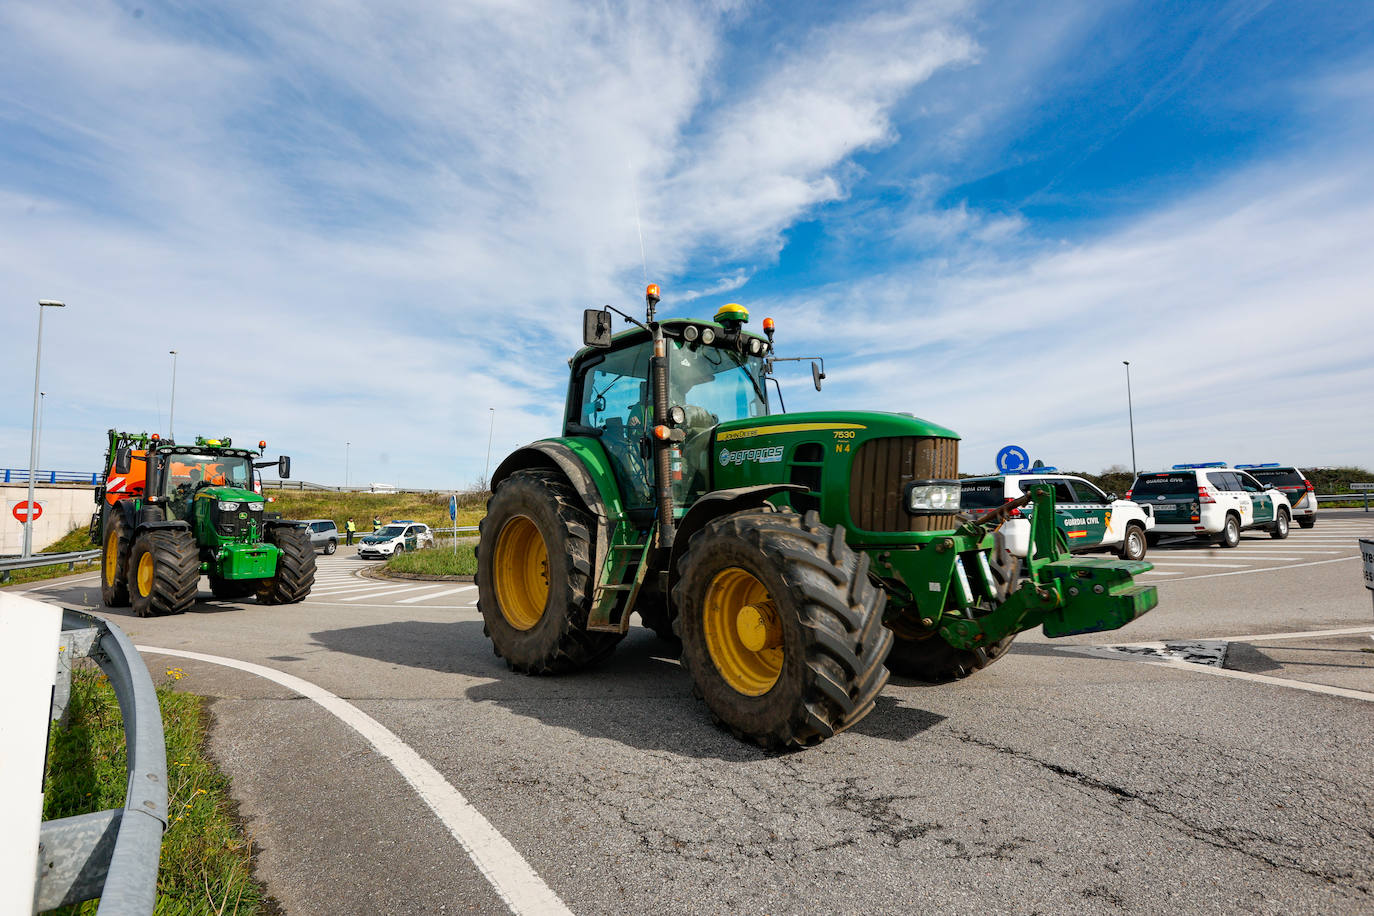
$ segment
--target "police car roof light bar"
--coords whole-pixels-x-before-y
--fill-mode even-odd
[[[1250,464],[1238,464],[1233,467],[1240,469],[1269,468],[1282,466],[1276,462],[1268,462],[1270,463]]]
[[[1171,467],[1175,470],[1210,468],[1224,468],[1228,467],[1227,462],[1206,462],[1204,463],[1194,463],[1176,464]]]
[[[1032,476],[1036,474],[1049,473],[1057,473],[1059,469],[1057,467],[1045,466],[1032,468],[1025,472],[1021,472],[1021,476]]]

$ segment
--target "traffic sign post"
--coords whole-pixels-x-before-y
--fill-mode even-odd
[[[1370,511],[1370,507],[1369,503],[1371,491],[1374,491],[1374,483],[1351,483],[1349,486],[1352,491],[1361,491],[1364,499],[1364,509],[1366,512]]]
[[[1028,454],[1025,449],[1015,445],[1008,445],[998,452],[996,462],[999,472],[1006,474],[1019,472],[1028,468],[1030,461]]]

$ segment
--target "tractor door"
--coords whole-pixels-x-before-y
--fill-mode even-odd
[[[652,415],[652,404],[648,381],[652,343],[646,341],[623,349],[607,352],[605,358],[584,365],[580,386],[581,390],[579,423],[584,427],[601,430],[600,441],[609,457],[627,508],[640,509],[653,507],[652,465],[649,455],[647,435]]]

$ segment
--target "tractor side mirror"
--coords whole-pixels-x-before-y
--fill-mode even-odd
[[[813,361],[811,367],[814,387],[817,392],[822,391],[822,382],[826,377],[825,373],[817,362]]]
[[[282,479],[288,479],[290,475],[291,460],[289,456],[283,455],[279,457],[277,464],[278,476]]]
[[[611,347],[612,327],[612,320],[609,310],[586,309],[584,313],[584,345],[599,348],[607,348]]]
[[[131,450],[127,448],[120,448],[116,450],[114,465],[114,473],[121,475],[127,474],[131,471],[132,457]]]

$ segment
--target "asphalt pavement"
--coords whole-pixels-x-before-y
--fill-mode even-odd
[[[287,913],[872,913],[1374,913],[1374,653],[1374,611],[1361,579],[1354,538],[1374,536],[1374,515],[1327,511],[1317,527],[1281,541],[1251,533],[1232,551],[1165,542],[1150,551],[1161,606],[1120,631],[1058,641],[1022,633],[1006,658],[969,680],[937,687],[893,679],[869,717],[845,734],[806,751],[774,755],[740,743],[714,727],[667,644],[637,627],[600,667],[555,679],[519,677],[492,655],[468,583],[378,582],[347,551],[322,559],[316,589],[303,604],[280,607],[214,600],[207,593],[183,616],[146,619],[103,608],[140,645],[155,677],[176,666],[187,673],[177,687],[212,697],[211,751],[229,776],[257,850],[258,873]],[[97,580],[87,575],[44,583],[31,594],[74,607],[99,607]]]

